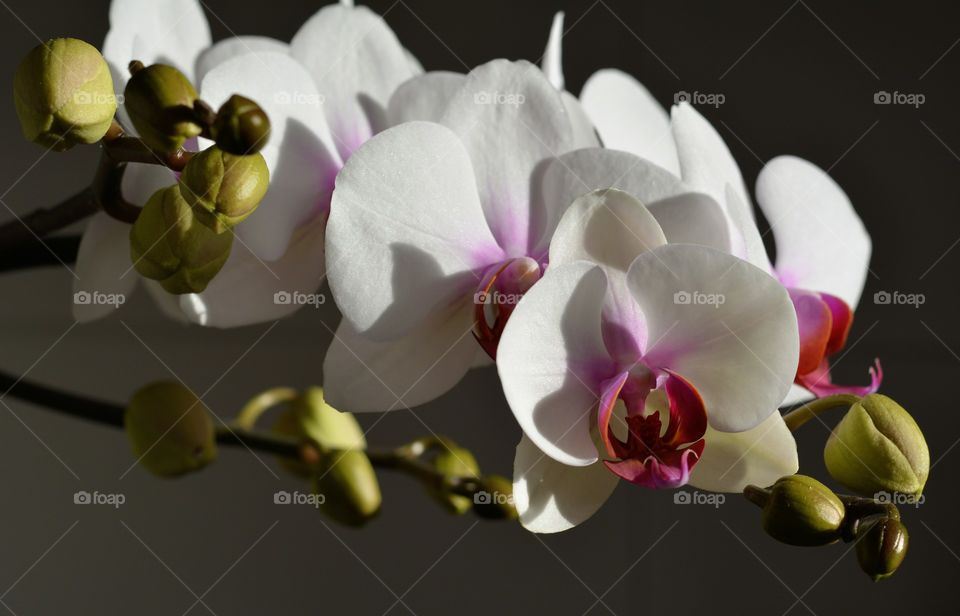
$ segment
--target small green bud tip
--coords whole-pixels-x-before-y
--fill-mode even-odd
[[[77,144],[92,144],[102,139],[112,122],[117,106],[111,74],[108,64],[96,48],[81,40],[70,38],[60,38],[51,40],[32,49],[21,62],[14,77],[14,102],[23,133],[27,140],[58,151],[63,151]]]
[[[352,449],[344,451],[331,450],[321,463],[314,484],[314,492],[323,495],[321,510],[334,520],[349,526],[362,526],[378,514],[382,503],[382,497],[376,474],[367,455],[361,449]]]
[[[459,477],[478,478],[480,474],[480,468],[473,454],[469,450],[448,443],[448,446],[437,454],[432,461],[432,465],[437,472],[441,474],[446,482],[454,481]],[[464,514],[473,507],[473,499],[469,497],[452,493],[442,485],[438,486],[428,486],[429,494],[450,513],[458,515]]]
[[[519,516],[514,504],[512,490],[513,486],[512,481],[505,477],[497,475],[487,475],[482,480],[482,489],[475,494],[473,500],[473,507],[474,513],[481,517],[489,519],[517,519]]]
[[[130,232],[131,259],[137,271],[146,278],[159,281],[165,290],[172,294],[201,293],[220,270],[229,256],[234,234],[217,234],[198,221],[193,211],[182,197],[177,185],[156,192],[142,209]]]
[[[801,475],[792,475],[780,479],[768,490],[749,485],[744,491],[745,496],[763,509],[762,520],[763,528],[770,536],[786,544],[801,546],[818,546],[833,543],[841,537],[841,528],[845,515],[845,507],[838,497],[826,486],[813,478]]]
[[[878,394],[871,394],[854,404],[831,433],[824,450],[824,459],[830,475],[836,480],[851,489],[868,496],[883,492],[920,496],[929,475],[930,461],[929,449],[922,432],[910,414],[891,398]]]
[[[159,382],[148,385],[136,392],[130,401],[124,416],[125,428],[134,453],[142,465],[151,472],[162,477],[174,477],[203,468],[216,458],[215,430],[208,408],[187,388],[177,382]]]
[[[180,179],[182,196],[193,209],[199,221],[217,233],[222,233],[249,217],[256,209],[265,195],[269,186],[269,171],[261,154],[239,156],[225,152],[216,145],[193,156],[185,168]]]
[[[862,525],[856,545],[857,558],[862,570],[876,582],[890,576],[899,568],[907,553],[909,538],[906,528],[900,520],[879,517],[876,521],[870,522]]]
[[[125,107],[135,128],[144,142],[153,150],[163,153],[172,152],[183,146],[185,140],[201,135],[202,127],[197,124],[193,108],[198,93],[184,74],[170,65],[154,64],[135,71],[127,83],[125,91]],[[137,68],[131,63],[131,70]]]
[[[218,147],[225,151],[235,155],[249,155],[260,151],[268,141],[271,129],[271,125],[268,116],[258,104],[251,100],[239,95],[232,95],[218,110],[216,120],[212,128],[212,133]]]

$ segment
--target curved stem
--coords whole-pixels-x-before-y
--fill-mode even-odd
[[[35,244],[45,235],[73,224],[96,213],[100,209],[93,189],[89,187],[76,193],[62,202],[49,208],[39,209],[27,215],[19,217],[0,226],[0,247],[6,260],[14,250]]]
[[[263,392],[259,394],[252,399],[243,407],[234,420],[234,424],[243,429],[252,430],[262,414],[274,406],[294,400],[299,395],[296,389],[285,387],[278,387]]]
[[[849,408],[862,398],[853,394],[835,394],[805,403],[788,411],[783,418],[791,432],[795,432],[807,422],[835,408],[844,407]]]

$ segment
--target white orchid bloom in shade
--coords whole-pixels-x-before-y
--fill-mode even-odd
[[[671,118],[639,82],[620,71],[602,70],[588,79],[580,98],[606,146],[621,149],[649,159],[678,175],[689,188],[708,195],[721,205],[728,221],[730,252],[770,272],[789,289],[800,321],[801,353],[796,383],[785,402],[838,392],[869,393],[876,391],[883,377],[879,362],[871,370],[870,386],[839,386],[831,383],[827,358],[843,348],[866,279],[871,249],[870,238],[846,195],[828,174],[811,163],[792,156],[775,157],[763,168],[757,183],[756,198],[773,231],[777,248],[777,266],[771,265],[756,223],[749,194],[738,166],[720,135],[701,114],[686,102],[674,106]]]
[[[796,445],[776,409],[794,380],[798,351],[797,321],[788,293],[775,279],[756,267],[725,252],[701,246],[669,244],[653,216],[634,196],[608,189],[583,196],[570,207],[559,224],[550,247],[550,268],[517,306],[507,324],[497,353],[497,365],[507,399],[526,436],[516,451],[514,494],[523,525],[538,532],[557,532],[584,521],[608,498],[619,478],[646,487],[674,487],[688,483],[711,490],[740,491],[748,482],[766,485],[797,470]]]
[[[450,98],[439,123],[408,122],[374,137],[351,157],[338,178],[327,231],[330,287],[345,318],[323,366],[330,403],[354,411],[381,411],[430,401],[455,385],[482,351],[477,342],[491,353],[515,299],[540,277],[555,224],[570,201],[547,200],[540,173],[551,158],[587,144],[578,141],[561,97],[536,66],[498,59],[472,71]],[[491,324],[485,313],[495,305],[499,311]],[[406,102],[426,99],[402,94]]]
[[[314,293],[325,277],[324,232],[334,180],[342,165],[341,155],[382,127],[371,120],[396,86],[420,69],[379,16],[346,2],[321,9],[300,29],[292,44],[257,36],[230,37],[209,47],[209,27],[197,0],[136,1],[114,0],[105,52],[112,66],[126,74],[126,65],[133,57],[148,63],[170,61],[197,84],[201,98],[216,108],[237,92],[260,103],[272,121],[272,137],[262,152],[271,173],[270,189],[257,211],[235,229],[236,240],[227,263],[203,293],[178,296],[167,295],[154,281],[145,281],[163,311],[171,317],[208,326],[233,327],[281,318],[297,310],[302,304],[285,299]],[[139,277],[129,260],[128,228],[101,213],[93,218],[83,239],[78,257],[76,291],[131,294]],[[157,189],[173,184],[177,177],[163,166],[128,165],[123,188],[126,199],[134,203],[144,203]],[[91,303],[74,305],[76,319],[86,321],[108,315],[113,307]],[[136,10],[149,3],[149,11]]]

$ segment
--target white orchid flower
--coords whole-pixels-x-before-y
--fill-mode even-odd
[[[770,272],[789,289],[800,321],[801,353],[796,383],[786,402],[841,392],[864,394],[876,391],[882,378],[879,362],[870,370],[872,381],[869,386],[853,387],[835,385],[830,382],[828,357],[843,348],[867,276],[871,247],[870,238],[845,193],[823,170],[805,160],[791,156],[780,156],[768,162],[757,179],[756,200],[772,228],[776,243],[777,263],[771,265],[755,220],[750,197],[740,171],[724,141],[706,119],[685,101],[673,107],[670,117],[643,86],[627,74],[614,70],[601,70],[587,81],[580,98],[606,146],[647,158],[682,179],[687,186],[708,195],[721,205],[728,221],[731,252]]]
[[[558,532],[586,520],[608,498],[620,478],[653,489],[688,484],[713,491],[740,491],[748,483],[766,485],[797,470],[796,444],[776,409],[793,382],[799,350],[796,315],[786,290],[766,272],[721,250],[688,244],[668,244],[661,226],[636,197],[611,188],[581,196],[562,217],[549,248],[550,267],[542,279],[527,292],[507,323],[497,354],[497,364],[506,397],[525,435],[516,452],[514,498],[524,527],[537,532]]]
[[[168,316],[209,326],[232,327],[282,318],[302,306],[289,298],[315,293],[325,275],[324,235],[333,183],[346,157],[371,136],[386,127],[386,106],[396,86],[423,71],[382,19],[369,10],[346,1],[321,9],[302,26],[290,44],[264,37],[234,37],[210,46],[209,27],[198,0],[113,0],[110,29],[103,51],[114,72],[117,90],[122,94],[129,60],[172,63],[199,86],[200,97],[216,108],[236,92],[258,102],[271,119],[272,134],[262,153],[271,172],[270,189],[257,211],[235,229],[235,245],[225,266],[202,294],[168,295],[154,281],[146,281],[148,289]],[[130,261],[128,243],[129,227],[102,213],[91,219],[78,254],[76,291],[130,294],[139,278]],[[161,165],[129,165],[124,180],[123,193],[130,202],[144,203],[155,190],[173,184],[177,177]],[[108,305],[75,305],[75,318],[85,322],[109,314]]]

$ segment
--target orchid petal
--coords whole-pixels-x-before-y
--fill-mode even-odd
[[[602,268],[581,261],[549,269],[517,305],[506,326],[497,353],[497,365],[506,398],[524,433],[546,454],[559,462],[575,466],[587,466],[599,459],[591,436],[591,415],[597,404],[597,393],[600,381],[612,375],[602,373],[610,364],[604,345],[601,330],[601,314],[607,283]]]
[[[680,167],[667,113],[646,88],[631,76],[618,70],[604,69],[591,76],[584,86],[580,98],[587,113],[596,127],[606,148],[629,152],[650,161],[679,177]]]
[[[289,44],[269,37],[245,35],[246,36],[235,36],[219,41],[202,52],[196,60],[195,78],[197,83],[201,83],[206,75],[215,67],[232,58],[249,54],[267,53],[289,53]]]
[[[562,11],[556,13],[552,23],[547,45],[541,64],[542,70],[551,84],[559,91],[565,91],[565,83],[562,58],[562,41],[564,34],[564,19],[565,15]]]
[[[705,437],[706,445],[702,456],[692,472],[689,483],[699,489],[717,492],[741,492],[748,485],[769,486],[782,477],[796,473],[799,467],[796,441],[779,412],[774,412],[764,421],[752,429],[742,432],[721,432],[708,427]]]
[[[749,262],[767,273],[772,273],[773,269],[771,265],[760,233],[753,215],[732,186],[728,184],[725,188],[726,202],[726,211],[728,216],[730,244],[729,252]]]
[[[514,465],[513,499],[522,525],[529,531],[539,533],[553,533],[567,530],[587,520],[609,499],[618,483],[618,478],[599,463],[579,467],[566,465],[556,461],[538,449],[530,439],[524,435],[517,447]]]
[[[798,385],[794,384],[791,387],[787,395],[779,405],[780,407],[793,405],[814,399],[816,396],[809,391]]]
[[[149,164],[129,163],[124,170],[121,185],[121,191],[125,200],[135,205],[142,206],[159,190],[170,187],[177,183],[177,177],[169,168],[158,164]]]
[[[271,135],[261,151],[271,175],[269,190],[257,210],[237,228],[238,237],[260,260],[273,261],[280,259],[287,251],[291,238],[299,225],[328,209],[334,179],[340,164],[332,148],[330,135],[321,109],[320,98],[309,74],[290,55],[271,52],[263,52],[235,57],[220,64],[208,73],[202,84],[202,97],[216,108],[238,91],[259,103],[271,120]]]
[[[423,121],[440,122],[452,98],[466,82],[466,76],[458,73],[442,71],[435,71],[416,76],[400,85],[390,98],[388,106],[388,116],[390,125],[419,120]]]
[[[331,5],[321,9],[304,24],[292,39],[291,52],[306,68],[315,80],[316,88],[324,98],[323,108],[337,142],[337,149],[343,159],[347,158],[364,142],[387,126],[386,109],[390,96],[399,85],[415,75],[414,66],[396,36],[383,19],[365,7],[352,8],[339,5]]]
[[[685,245],[667,245],[640,255],[628,271],[628,283],[644,316],[649,344],[643,362],[651,368],[669,369],[690,382],[700,393],[708,410],[710,425],[716,429],[730,432],[747,430],[762,422],[785,396],[795,376],[799,351],[799,339],[795,311],[786,290],[774,279],[756,267],[725,253],[704,247]]]
[[[784,283],[790,286],[828,293],[842,299],[853,309],[857,307],[867,276],[871,251],[871,240],[848,197],[830,176],[818,167],[802,159],[791,156],[781,156],[770,161],[761,172],[757,181],[757,201],[771,225],[777,244],[777,271]]]
[[[599,147],[601,143],[592,121],[578,98],[563,90],[561,97],[573,130],[572,143],[569,149]]]
[[[120,295],[126,299],[134,290],[138,277],[131,264],[129,241],[130,225],[120,222],[101,212],[91,218],[83,234],[77,254],[73,291],[74,295],[73,316],[78,322],[89,322],[113,313],[119,304],[97,301],[83,301],[96,293]]]
[[[328,278],[339,308],[355,329],[373,339],[384,340],[411,332],[432,315],[474,291],[484,267],[502,261],[503,255],[486,226],[468,154],[455,134],[441,125],[423,122],[410,122],[387,130],[368,142],[351,157],[338,178],[327,230]]]

